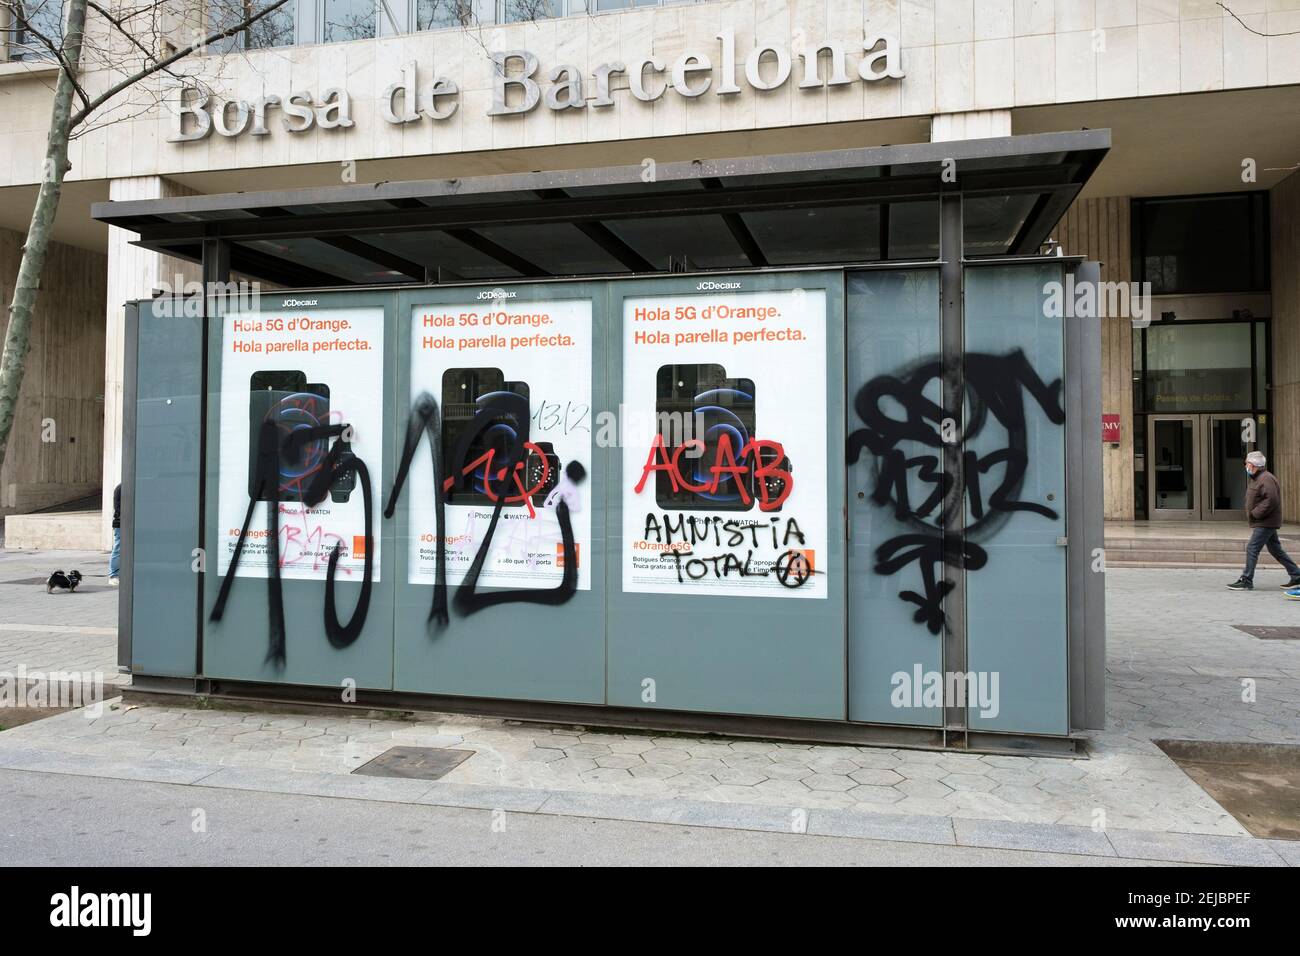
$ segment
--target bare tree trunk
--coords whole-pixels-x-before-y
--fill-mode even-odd
[[[71,111],[74,92],[74,78],[69,72],[79,68],[87,10],[87,0],[69,0],[65,35],[62,46],[63,60],[55,90],[42,177],[23,251],[9,316],[0,368],[0,469],[4,463],[10,434],[14,423],[30,340],[30,327],[64,178],[70,166],[68,155]]]

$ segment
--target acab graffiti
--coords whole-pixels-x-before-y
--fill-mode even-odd
[[[815,572],[812,550],[806,549],[807,539],[794,516],[778,516],[795,489],[793,468],[781,442],[756,436],[755,384],[749,378],[729,378],[720,364],[661,365],[656,375],[658,428],[652,438],[632,494],[640,496],[650,487],[660,510],[646,513],[642,538],[631,542],[632,549],[657,552],[661,561],[671,562],[677,586],[708,580],[716,582],[772,578],[785,588],[800,588]],[[698,427],[675,435],[667,423],[679,421],[698,422]],[[755,509],[768,520],[745,519],[738,515]]]

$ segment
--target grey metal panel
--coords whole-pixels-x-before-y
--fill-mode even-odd
[[[944,412],[961,424],[961,433],[965,430],[963,419],[966,390],[964,355],[965,318],[963,261],[964,257],[964,210],[961,192],[942,196],[940,210],[940,247],[942,264],[940,268],[942,390]],[[945,622],[942,637],[943,673],[948,674],[967,672],[968,644],[966,605],[966,570],[961,562],[941,564],[943,577],[953,585],[943,600]],[[942,448],[942,468],[944,476],[952,481],[944,503],[965,501],[964,444],[948,440]],[[954,540],[960,553],[965,534],[965,507],[950,507],[947,512],[943,530],[945,551]],[[966,707],[954,700],[945,700],[944,723],[948,730],[964,730],[968,724]]]
[[[745,292],[793,289],[826,290],[826,373],[806,398],[827,403],[827,556],[817,555],[818,575],[825,568],[826,599],[807,599],[623,592],[622,560],[609,569],[607,629],[607,704],[672,710],[845,720],[847,716],[847,667],[844,508],[845,395],[843,349],[843,273],[814,271],[782,274],[722,273],[724,280],[738,280]],[[697,292],[697,281],[673,278],[624,281],[610,284],[610,313],[621,324],[625,297],[688,295]],[[622,449],[607,449],[618,492],[610,497],[607,528],[612,552],[622,541],[624,483]],[[624,395],[622,326],[608,341],[612,395]],[[655,701],[642,700],[644,680],[654,680]],[[762,374],[727,368],[730,375]]]
[[[1082,320],[1066,320],[1064,327],[1067,381],[1075,385],[1065,390],[1064,399],[1066,415],[1066,521],[1067,543],[1067,623],[1069,668],[1070,720],[1071,729],[1082,725],[1086,699],[1085,676],[1085,596],[1081,585],[1089,563],[1084,544],[1085,505],[1083,487],[1084,434],[1087,430],[1083,414],[1083,393],[1086,383],[1076,366],[1083,356]],[[1094,270],[1086,262],[1072,269],[1076,283],[1095,280]]]
[[[915,620],[916,605],[900,596],[917,585],[917,577],[906,566],[890,574],[878,569],[882,550],[908,534],[929,533],[925,518],[914,513],[931,492],[921,469],[906,469],[904,497],[885,480],[889,452],[878,453],[862,444],[867,435],[872,406],[859,407],[859,402],[875,394],[878,408],[895,404],[873,390],[886,381],[905,382],[916,369],[938,360],[941,353],[941,279],[937,265],[920,269],[851,271],[846,274],[846,347],[849,419],[845,458],[858,457],[847,468],[846,494],[849,519],[847,552],[849,720],[861,723],[942,726],[945,714],[942,705],[929,706],[905,694],[900,701],[893,694],[901,673],[910,679],[919,665],[923,674],[943,671],[943,639]],[[898,437],[890,449],[910,458],[928,457],[936,451],[921,439]],[[897,509],[904,499],[911,504],[901,516]],[[944,533],[937,524],[932,527],[936,538]],[[877,500],[882,491],[889,500]]]
[[[226,300],[219,297],[231,279],[231,245],[221,240],[205,238],[201,244],[201,270],[204,292],[203,370],[202,409],[202,421],[207,422],[209,388],[207,354],[210,332],[214,327],[219,329],[219,317],[225,312]],[[203,584],[200,580],[195,609],[198,639],[196,651],[195,674],[204,673],[204,611]],[[199,506],[200,523],[206,513],[208,489],[206,478],[207,472],[207,441],[200,446],[200,473]],[[199,547],[204,548],[203,531],[200,527]]]
[[[452,604],[449,623],[441,629],[428,625],[434,585],[409,582],[409,547],[412,482],[408,480],[391,521],[385,521],[385,548],[394,554],[395,599],[393,653],[393,690],[465,697],[491,697],[535,701],[599,704],[605,701],[605,569],[609,554],[605,529],[606,501],[611,489],[608,450],[597,447],[593,439],[590,450],[595,460],[582,462],[588,473],[578,489],[585,507],[590,509],[591,536],[580,552],[580,561],[591,564],[590,590],[579,590],[559,607],[527,602],[497,604],[466,616]],[[456,290],[426,289],[397,297],[398,346],[388,367],[397,416],[391,428],[394,461],[400,458],[411,404],[411,311],[416,306],[467,305],[477,300],[481,287]],[[518,303],[592,300],[592,420],[596,409],[617,408],[618,399],[610,395],[602,337],[618,333],[609,321],[604,284],[553,283],[513,286]],[[420,440],[411,469],[427,467],[431,457],[427,438]],[[440,382],[417,382],[418,386],[442,401]],[[500,527],[492,550],[509,547],[509,532]],[[506,589],[479,584],[475,592],[490,594]],[[460,585],[448,585],[449,599],[454,597]]]
[[[120,538],[117,662],[119,668],[129,668],[131,663],[133,608],[134,519],[135,459],[136,410],[138,365],[137,352],[139,341],[139,305],[131,301],[125,305],[122,405],[122,428]]]
[[[1045,258],[1037,263],[968,270],[965,275],[965,357],[969,409],[976,414],[983,404],[989,413],[970,416],[963,439],[966,455],[974,455],[968,468],[966,546],[975,563],[966,575],[967,671],[988,684],[990,706],[967,706],[971,729],[985,732],[1065,735],[1069,728],[1068,563],[1065,548],[1068,502],[1064,390],[1071,387],[1066,366],[1065,328],[1071,320],[1051,317],[1045,305],[1049,290],[1063,287],[1066,269],[1059,259]]]
[[[128,381],[134,381],[132,432],[123,436],[132,463],[130,504],[123,484],[124,525],[130,522],[129,590],[131,595],[130,661],[133,672],[176,677],[194,677],[198,635],[195,626],[196,575],[192,569],[193,551],[198,541],[200,471],[203,319],[170,307],[175,300],[158,298],[140,303],[137,325],[136,373]]]
[[[346,679],[359,688],[392,688],[392,667],[394,556],[387,542],[380,541],[379,580],[373,583],[368,613],[361,634],[347,648],[332,648],[325,632],[323,611],[326,587],[324,580],[283,579],[286,656],[283,668],[269,659],[269,598],[266,578],[249,576],[236,578],[221,622],[209,620],[221,583],[217,550],[220,478],[222,319],[213,318],[208,341],[208,410],[206,418],[206,499],[204,505],[204,541],[208,559],[204,576],[203,611],[203,677],[341,687]],[[394,336],[394,296],[361,290],[319,295],[320,311],[346,307],[376,307],[384,309],[384,356],[387,363],[397,351]],[[373,502],[373,533],[377,540],[384,532],[382,492],[394,469],[390,442],[383,443],[380,493]],[[358,581],[340,581],[335,585],[340,620],[348,621],[363,587]],[[391,389],[384,392],[383,418],[385,431],[394,427]],[[256,509],[249,533],[267,529],[264,503]],[[277,309],[284,295],[263,292],[262,299],[269,311]],[[283,357],[267,357],[268,368],[283,366]]]
[[[1101,317],[1095,315],[1078,317],[1071,321],[1073,353],[1066,372],[1077,376],[1078,419],[1071,442],[1078,449],[1071,503],[1079,509],[1070,531],[1071,671],[1071,729],[1101,730],[1105,727],[1106,637],[1105,598],[1105,575],[1093,570],[1094,557],[1104,546],[1104,492],[1100,450],[1101,394]],[[1100,283],[1100,265],[1094,261],[1079,265],[1077,282]]]

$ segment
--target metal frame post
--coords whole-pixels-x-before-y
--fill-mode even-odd
[[[1105,574],[1094,569],[1095,553],[1104,553],[1104,492],[1100,450],[1101,394],[1101,316],[1097,314],[1065,318],[1066,383],[1078,383],[1067,388],[1067,558],[1070,688],[1069,724],[1071,731],[1103,729],[1105,720]],[[1075,272],[1076,285],[1101,283],[1100,263],[1081,262]],[[1099,293],[1094,301],[1100,303],[1104,300]]]
[[[955,425],[955,436],[964,436],[965,375],[964,362],[964,242],[963,197],[959,191],[940,196],[940,253],[941,345],[943,376],[943,407],[946,415]],[[943,563],[942,574],[953,586],[944,599],[943,667],[945,674],[967,671],[966,574],[960,558],[964,553],[965,515],[965,479],[963,461],[963,440],[943,442],[942,457],[943,474],[949,486],[944,505],[943,522],[944,554],[957,556],[955,561]],[[944,726],[946,731],[964,734],[968,728],[967,707],[945,699]]]
[[[223,309],[214,309],[212,290],[216,283],[229,283],[231,274],[231,244],[226,240],[206,237],[202,243],[202,273],[204,304],[201,350],[200,440],[199,451],[198,535],[194,547],[205,549],[206,484],[207,468],[206,437],[209,407],[209,344],[214,319],[219,323]],[[196,646],[195,677],[200,679],[204,672],[204,578],[207,572],[205,563],[203,573],[195,574]]]
[[[129,671],[132,663],[132,635],[133,611],[136,444],[138,381],[139,308],[136,303],[127,303],[125,307],[123,349],[121,491],[117,662],[119,669]]]

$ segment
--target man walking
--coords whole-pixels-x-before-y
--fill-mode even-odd
[[[1260,552],[1266,547],[1271,555],[1281,564],[1288,574],[1289,580],[1282,588],[1300,588],[1300,569],[1287,554],[1280,543],[1278,531],[1282,523],[1283,512],[1280,486],[1276,477],[1266,469],[1266,458],[1261,452],[1253,451],[1246,456],[1245,468],[1249,477],[1245,503],[1251,535],[1247,543],[1245,568],[1240,578],[1228,586],[1232,590],[1253,590],[1253,577]]]

